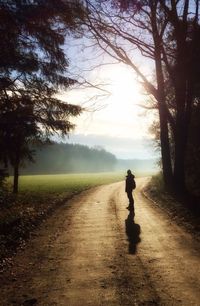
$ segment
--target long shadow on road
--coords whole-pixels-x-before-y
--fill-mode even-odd
[[[137,245],[140,241],[141,243],[140,234],[141,230],[140,229],[140,225],[135,223],[134,220],[134,214],[131,210],[130,212],[126,220],[125,219],[125,224],[126,234],[128,238],[129,244],[129,254],[135,254],[137,250]]]

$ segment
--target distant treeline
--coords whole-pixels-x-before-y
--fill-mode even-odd
[[[135,175],[149,175],[153,174],[159,170],[157,163],[157,159],[147,159],[143,160],[137,159],[117,159],[115,155],[107,151],[100,146],[90,147],[78,144],[60,143],[54,142],[49,144],[32,147],[33,153],[33,162],[27,161],[20,166],[20,175],[45,174],[74,173],[104,172],[118,171],[126,173],[127,169],[131,169]],[[12,167],[9,166],[9,175],[13,175],[12,171]]]
[[[35,152],[34,157],[34,163],[28,162],[20,167],[20,174],[40,174],[63,173],[100,172],[109,171],[113,171],[117,162],[116,156],[112,154],[100,147],[96,147],[90,148],[86,146],[77,144],[57,143],[54,142],[53,144],[49,144],[44,146],[32,148]]]

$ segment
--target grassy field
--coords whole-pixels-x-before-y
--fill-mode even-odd
[[[48,193],[52,195],[55,193],[70,192],[74,192],[76,193],[83,190],[96,186],[125,180],[126,172],[102,172],[100,173],[88,173],[72,174],[38,175],[27,175],[19,177],[19,194],[30,193],[34,193],[35,195],[40,194]],[[136,173],[136,177],[147,176],[151,176],[153,173]],[[8,182],[11,186],[14,177],[9,177]]]
[[[108,172],[110,173],[95,173],[73,174],[46,175],[43,175],[21,176],[19,180],[19,194],[31,193],[36,195],[49,194],[53,195],[54,194],[69,192],[76,193],[81,191],[98,185],[107,184],[123,180],[125,174],[121,173]],[[11,185],[12,181],[12,177],[10,177],[8,181]]]

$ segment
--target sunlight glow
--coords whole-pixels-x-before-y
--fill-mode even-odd
[[[144,110],[138,105],[143,103],[146,98],[146,96],[142,94],[142,89],[140,84],[137,80],[132,70],[126,66],[121,64],[111,65],[101,67],[101,69],[96,72],[92,71],[92,78],[93,78],[100,83],[104,82],[107,85],[103,88],[110,92],[110,95],[105,96],[104,99],[96,100],[94,104],[101,110],[91,112],[85,112],[78,118],[74,119],[74,123],[76,124],[76,129],[74,133],[88,135],[86,134],[108,135],[114,137],[121,137],[137,139],[144,137],[148,134],[148,128],[150,120],[148,116],[144,115]],[[74,90],[71,92],[67,93],[67,102],[85,105],[86,100],[88,101],[92,96],[99,95],[99,91],[97,90],[87,88],[82,90]]]
[[[119,120],[123,122],[133,122],[133,119],[137,119],[138,111],[138,105],[142,100],[142,96],[139,91],[140,90],[139,83],[135,79],[132,71],[129,70],[125,67],[119,69],[115,69],[110,71],[110,79],[111,83],[110,90],[112,94],[108,100],[108,112],[112,113],[114,121]]]

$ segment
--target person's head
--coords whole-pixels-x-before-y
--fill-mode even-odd
[[[129,168],[127,171],[128,176],[129,175],[131,174],[131,170]]]

